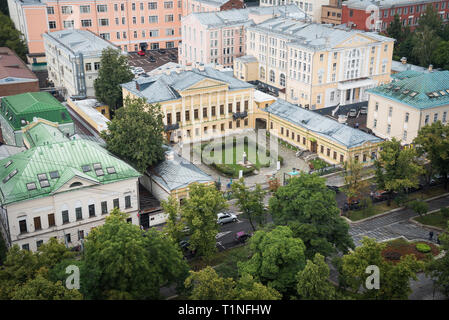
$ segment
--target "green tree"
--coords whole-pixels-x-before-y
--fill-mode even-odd
[[[436,67],[442,68],[448,70],[449,68],[449,41],[440,41],[437,46],[433,54],[433,61]]]
[[[189,197],[183,205],[182,208],[182,215],[191,233],[189,240],[192,250],[196,250],[197,254],[204,257],[207,261],[216,251],[216,235],[218,234],[219,226],[217,223],[217,214],[221,211],[227,208],[227,204],[221,192],[217,190],[214,186],[208,186],[196,183],[189,187]]]
[[[442,25],[442,21],[440,15],[439,15],[437,10],[432,6],[434,5],[427,5],[425,12],[421,16],[418,21],[418,26],[416,30],[421,31],[427,27],[432,30],[439,33],[441,29]]]
[[[273,288],[264,285],[256,281],[251,275],[244,273],[237,282],[236,287],[234,300],[280,300],[283,296]]]
[[[261,230],[255,232],[249,243],[253,256],[247,261],[238,263],[239,274],[248,273],[263,284],[275,289],[282,294],[287,293],[293,293],[295,285],[295,275],[305,267],[305,246],[301,239],[293,237],[293,233],[287,226],[279,226],[269,232]]]
[[[440,291],[447,297],[449,297],[449,254],[446,253],[444,256],[439,259],[435,259],[427,266],[426,270],[426,274],[430,275],[434,282],[434,288]],[[449,253],[449,222],[446,232],[439,235],[439,237],[441,244],[441,249]]]
[[[188,268],[178,247],[164,237],[161,232],[153,229],[147,231],[141,230],[138,226],[126,222],[127,214],[120,212],[116,207],[107,218],[105,224],[95,229],[90,232],[85,243],[84,256],[84,267],[81,271],[81,290],[85,296],[90,299],[126,298],[139,299],[158,299],[160,286],[168,285],[175,282],[184,281]]]
[[[343,189],[347,197],[348,205],[352,199],[360,199],[367,191],[369,186],[369,182],[363,179],[365,175],[362,164],[351,157],[349,160],[344,163],[344,169],[343,174],[345,185]]]
[[[168,236],[174,243],[178,244],[182,239],[184,237],[183,230],[186,227],[181,216],[181,211],[178,199],[170,195],[167,200],[162,200],[161,205],[165,213],[168,215],[166,225],[164,228],[164,232],[166,232]]]
[[[0,47],[7,47],[16,52],[16,53],[22,60],[26,61],[26,54],[28,51],[25,41],[23,40],[21,32],[15,29],[14,25],[10,17],[0,12]]]
[[[325,179],[317,176],[302,173],[299,177],[292,178],[288,185],[280,187],[269,201],[269,209],[274,221],[277,225],[287,225],[293,230],[295,237],[300,238],[304,243],[307,249],[306,252],[307,259],[313,259],[316,253],[320,253],[325,256],[332,254],[337,249],[346,253],[349,248],[354,248],[353,241],[349,234],[349,226],[340,216],[340,210],[337,206],[334,192],[328,189],[325,184]]]
[[[439,173],[444,180],[444,184],[446,189],[448,188],[449,162],[449,125],[444,125],[439,121],[438,121],[420,128],[417,136],[414,140],[418,154],[420,155],[424,155],[430,162],[432,169]]]
[[[132,99],[128,97],[124,101],[125,106],[117,111],[115,118],[108,123],[108,130],[101,133],[102,138],[106,141],[108,150],[125,160],[131,163],[143,174],[148,167],[155,164],[164,159],[163,141],[164,143],[163,132],[164,128],[163,121],[163,116],[159,105],[147,105],[143,99]]]
[[[110,106],[112,112],[114,112],[121,107],[123,101],[121,84],[129,82],[133,80],[134,76],[129,67],[127,57],[118,50],[111,48],[103,50],[100,62],[100,67],[97,78],[94,82],[95,96],[101,101],[109,106]]]
[[[384,300],[401,299],[407,299],[412,291],[410,287],[410,279],[417,280],[416,273],[423,268],[424,264],[416,259],[415,255],[409,255],[403,256],[399,262],[394,264],[383,259],[382,252],[386,248],[386,243],[378,243],[373,239],[365,237],[362,241],[362,246],[356,248],[354,252],[343,256],[341,272],[343,278],[345,278],[353,292],[358,293],[365,299],[380,299]],[[379,267],[379,289],[367,289],[366,284],[368,275],[367,267],[373,265]],[[358,291],[363,287],[363,292]]]
[[[39,265],[41,267],[45,267],[48,269],[52,269],[58,264],[62,261],[68,259],[72,259],[75,257],[75,253],[68,250],[64,244],[55,238],[50,238],[49,241],[41,245],[38,250],[36,254],[38,255]]]
[[[427,202],[418,200],[414,200],[408,205],[412,210],[421,216],[422,215],[428,212],[428,210],[429,206]]]
[[[256,222],[260,225],[264,225],[265,215],[264,203],[263,201],[266,193],[258,183],[253,191],[249,189],[249,188],[245,186],[243,178],[241,178],[240,181],[234,181],[232,184],[232,189],[233,195],[237,200],[237,204],[239,208],[242,213],[242,216],[248,220],[254,232],[256,228],[254,224]]]
[[[329,281],[330,270],[323,256],[317,253],[312,261],[308,259],[304,269],[298,272],[296,277],[297,281],[297,291],[301,299],[314,300],[333,300],[336,296],[335,288]]]
[[[12,300],[82,300],[83,297],[79,291],[75,289],[67,289],[61,281],[53,282],[45,278],[42,274],[38,274],[34,279],[29,280],[24,284],[17,288],[12,296]]]
[[[7,249],[6,244],[1,234],[0,236],[0,266],[3,265],[3,264],[6,259],[7,253]]]
[[[425,25],[421,30],[416,30],[413,35],[413,39],[414,45],[412,50],[412,54],[416,57],[419,62],[421,66],[427,67],[431,64],[434,53],[437,48],[440,38],[437,36],[437,32],[429,27],[430,26]]]
[[[394,138],[390,141],[386,141],[382,143],[382,151],[380,151],[378,159],[376,159],[375,164],[376,169],[375,174],[376,182],[379,189],[382,189],[390,192],[390,196],[388,200],[388,205],[391,205],[391,196],[392,192],[402,192],[406,189],[419,186],[419,177],[423,172],[423,168],[418,164],[416,150],[411,148],[403,149],[400,142]]]

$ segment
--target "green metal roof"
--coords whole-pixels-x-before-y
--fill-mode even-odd
[[[112,155],[108,151],[91,141],[79,139],[56,143],[40,145],[4,159],[0,161],[0,195],[2,203],[5,204],[52,195],[75,176],[86,179],[98,184],[105,184],[132,178],[139,177],[140,173],[128,164]],[[101,164],[104,175],[98,175],[92,164]],[[45,181],[41,184],[38,175],[45,174],[41,179],[46,178],[49,185],[45,188]],[[26,186],[33,182],[36,189],[31,190]],[[87,173],[82,168],[87,165],[91,168]],[[107,168],[115,168],[115,173],[109,173]],[[13,176],[7,179],[12,173]],[[28,186],[32,189],[33,185]]]
[[[391,77],[396,80],[400,80],[408,78],[410,78],[421,75],[424,72],[413,70],[408,70],[400,72],[392,74],[391,73]]]
[[[56,127],[47,124],[42,122],[40,122],[25,132],[24,137],[29,143],[31,147],[42,145],[49,143],[61,142],[68,141],[68,138]]]
[[[419,75],[392,82],[391,83],[367,90],[367,92],[385,97],[408,105],[418,109],[425,109],[449,104],[449,71],[435,71],[433,72],[423,72]]]
[[[64,106],[48,92],[30,92],[11,96],[3,97],[1,103],[0,115],[2,115],[10,124],[15,130],[19,130],[28,123],[33,121],[33,117],[38,117],[61,124],[64,123],[71,123],[72,120],[65,106]]]

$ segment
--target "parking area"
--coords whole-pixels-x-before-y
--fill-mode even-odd
[[[178,63],[178,48],[172,48],[170,49],[147,50],[144,56],[137,55],[137,52],[129,52],[129,66],[139,67],[143,68],[145,72],[149,72],[169,62]],[[155,58],[153,62],[150,62],[151,58]]]

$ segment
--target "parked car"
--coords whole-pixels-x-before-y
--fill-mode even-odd
[[[387,200],[389,195],[389,192],[384,190],[378,190],[374,192],[373,192],[371,196],[373,201],[376,202]]]
[[[327,185],[327,189],[328,187],[329,189],[335,191],[333,192],[339,193],[340,191],[339,187],[335,186],[333,186]]]
[[[360,114],[366,115],[367,113],[367,107],[365,106],[363,107],[361,107],[360,112]]]
[[[365,132],[369,134],[373,134],[372,130],[370,128],[362,127],[364,128],[359,128],[360,130]]]
[[[177,60],[177,59],[176,55],[171,53],[170,55],[169,53],[169,59],[173,60]]]
[[[149,58],[149,62],[156,62],[156,58],[155,60],[154,56],[151,55]]]
[[[217,223],[221,225],[222,225],[226,223],[232,222],[236,222],[237,220],[237,216],[231,213],[218,213],[217,216]]]
[[[145,56],[145,51],[141,50],[136,53],[140,56]]]
[[[357,113],[356,109],[350,109],[349,114],[348,112],[348,117],[356,117]]]
[[[162,54],[165,54],[166,52],[166,50],[164,49],[158,49],[158,52]]]
[[[234,237],[237,242],[241,243],[245,243],[252,235],[252,234],[247,233],[244,231],[239,231],[241,232],[237,232]]]
[[[189,254],[187,255],[192,255],[192,256],[196,254],[196,250],[191,250],[190,247],[190,243],[186,240],[181,240],[179,243],[179,245],[181,249],[183,252]]]

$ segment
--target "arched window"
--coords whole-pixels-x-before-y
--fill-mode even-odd
[[[281,86],[285,86],[285,74],[281,73],[280,76],[280,84]]]
[[[75,187],[82,186],[82,183],[80,182],[75,182],[73,183],[69,186],[70,188]]]
[[[274,83],[275,81],[275,74],[273,70],[270,70],[269,77],[270,82]]]
[[[265,71],[264,67],[260,67],[260,79],[265,79]]]

